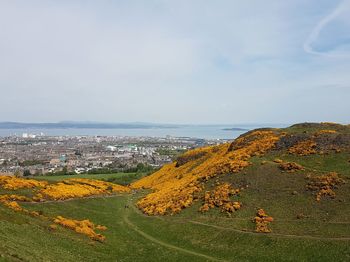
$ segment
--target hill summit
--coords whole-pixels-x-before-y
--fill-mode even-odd
[[[178,157],[176,161],[165,166],[153,174],[133,183],[131,187],[137,189],[141,188],[154,190],[139,201],[137,205],[143,212],[149,215],[157,215],[174,214],[190,206],[195,202],[200,202],[200,211],[205,211],[216,206],[225,212],[232,212],[240,208],[243,203],[231,200],[231,196],[237,195],[242,189],[249,194],[249,184],[256,184],[259,177],[251,178],[243,175],[252,171],[261,173],[261,178],[266,176],[266,165],[274,168],[272,173],[299,172],[301,180],[310,179],[309,183],[305,183],[298,191],[312,190],[318,201],[323,196],[335,197],[334,189],[345,180],[337,175],[349,176],[350,126],[331,123],[304,123],[281,129],[266,128],[250,131],[237,138],[233,142],[191,150]],[[327,166],[322,170],[316,171],[319,166]],[[274,178],[284,181],[287,176]],[[267,182],[266,187],[260,190],[265,190],[271,186]],[[330,159],[336,160],[329,166]],[[238,183],[233,180],[240,179]]]

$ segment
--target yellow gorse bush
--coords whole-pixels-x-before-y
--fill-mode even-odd
[[[13,195],[15,194],[10,195],[4,194],[6,195],[0,195],[0,202],[9,201],[13,201],[30,202],[31,200],[31,199],[27,197],[18,195]]]
[[[3,201],[2,204],[7,207],[16,211],[21,211],[24,209],[15,201]]]
[[[127,187],[107,182],[95,180],[87,179],[81,179],[68,179],[61,182],[49,185],[39,191],[33,198],[34,200],[39,201],[43,201],[47,199],[52,200],[63,200],[73,198],[78,198],[96,195],[106,194],[110,194],[118,192],[122,193],[125,192],[130,192],[130,189]]]
[[[102,235],[95,232],[95,229],[100,230],[104,230],[108,229],[104,226],[98,225],[95,226],[91,221],[87,220],[76,220],[65,218],[61,216],[57,216],[54,220],[54,224],[55,223],[70,229],[73,230],[78,233],[83,234],[94,240],[102,242],[105,240],[105,236]]]
[[[333,198],[337,195],[336,194],[334,190],[338,185],[345,183],[345,181],[341,178],[340,178],[336,172],[331,172],[329,173],[324,175],[312,177],[310,176],[307,178],[311,181],[307,184],[307,189],[312,191],[316,191],[316,201],[320,201],[322,196],[329,196]]]
[[[39,181],[31,179],[27,179],[19,178],[12,176],[0,176],[0,186],[4,188],[4,189],[15,190],[23,188],[24,188],[45,187],[48,183],[45,181]]]
[[[218,186],[212,191],[209,191],[205,192],[204,197],[204,203],[201,207],[200,210],[201,212],[205,212],[209,210],[211,208],[217,207],[221,207],[221,211],[231,213],[241,208],[241,204],[240,202],[232,201],[230,197],[239,193],[241,191],[238,189],[233,189],[230,184],[226,183],[223,184]]]
[[[271,231],[272,230],[268,227],[269,223],[273,222],[273,218],[272,217],[267,215],[263,209],[259,209],[257,212],[256,216],[253,220],[256,226],[256,227],[255,231],[259,233],[270,233]]]
[[[181,156],[181,163],[176,162],[168,164],[152,175],[142,178],[131,185],[132,188],[149,188],[154,190],[155,192],[149,194],[137,203],[138,207],[145,213],[149,215],[163,215],[167,213],[174,214],[191,205],[193,201],[197,198],[198,193],[202,191],[204,182],[217,175],[222,174],[226,174],[239,172],[250,164],[248,160],[253,156],[262,155],[268,150],[274,147],[276,142],[279,140],[279,135],[272,131],[255,131],[237,139],[232,143],[227,143],[222,145],[199,148],[188,152]]]
[[[35,216],[37,217],[42,215],[38,214],[40,213],[35,211],[30,211],[22,207],[18,204],[18,201],[23,202],[28,202],[33,201],[29,198],[24,196],[16,195],[1,195],[0,198],[0,203],[9,208],[13,210],[18,212],[22,212],[31,216]]]
[[[303,156],[313,154],[317,153],[316,152],[316,142],[315,142],[312,140],[304,140],[306,141],[302,141],[291,147],[288,150],[289,153]]]
[[[293,162],[283,162],[279,164],[279,168],[284,171],[291,172],[300,171],[304,170],[304,167],[297,163]]]
[[[314,136],[319,136],[325,134],[334,134],[339,133],[335,130],[325,129],[323,130],[322,130],[315,132]]]
[[[7,207],[16,211],[21,211],[25,210],[17,203],[17,201],[26,202],[30,202],[31,200],[31,199],[24,196],[17,195],[11,194],[13,195],[0,195],[0,203]]]
[[[53,221],[56,223],[73,230],[78,233],[86,235],[92,239],[98,241],[102,242],[106,239],[104,236],[95,232],[95,230],[100,230],[102,231],[107,230],[107,227],[100,225],[95,225],[88,220],[83,220],[79,221],[79,220],[68,219],[61,216],[57,216]],[[47,220],[51,220],[51,219],[42,215],[36,211],[30,211],[20,206],[17,201],[27,202],[32,200],[24,196],[12,195],[0,195],[0,203],[9,208],[15,211],[20,212],[35,217],[40,217]],[[54,230],[55,228],[51,224],[50,229]]]
[[[91,221],[87,220],[78,220],[68,219],[61,216],[57,216],[53,221],[56,223],[73,230],[78,233],[86,235],[93,240],[102,242],[105,240],[105,236],[102,235],[95,232],[95,230],[100,230],[102,231],[107,230],[107,227],[100,225],[94,225]],[[22,212],[31,216],[44,218],[45,219],[50,219],[42,215],[36,211],[30,211],[26,209],[21,207],[16,201],[8,200],[0,200],[3,205],[13,210],[18,212]],[[51,224],[50,229],[56,229]]]
[[[1,184],[4,188],[9,189],[43,187],[33,198],[33,200],[27,197],[13,194],[11,195],[0,195],[0,203],[5,206],[15,211],[23,213],[32,216],[48,220],[52,220],[52,218],[46,217],[35,211],[30,211],[20,206],[18,202],[43,201],[48,199],[55,200],[62,200],[70,198],[76,198],[94,195],[106,194],[110,194],[118,192],[130,192],[130,188],[102,181],[86,179],[68,179],[58,183],[48,185],[48,183],[34,180],[30,180],[11,177],[1,177]],[[57,216],[53,221],[56,223],[73,230],[78,233],[86,235],[93,240],[103,242],[106,238],[104,236],[95,232],[95,230],[107,230],[107,227],[100,225],[94,225],[90,220],[77,220],[65,218],[61,216]],[[49,229],[56,230],[55,226],[51,225]]]

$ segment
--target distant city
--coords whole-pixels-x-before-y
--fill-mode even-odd
[[[110,172],[125,171],[135,168],[141,164],[156,168],[170,162],[179,154],[187,150],[201,146],[218,144],[227,141],[218,139],[213,140],[184,137],[177,137],[167,136],[163,138],[159,137],[137,137],[115,136],[48,136],[42,133],[23,133],[22,135],[10,136],[0,138],[0,173],[23,175],[66,174],[96,172]]]
[[[234,139],[248,130],[266,125],[262,124],[258,125],[184,125],[137,123],[116,123],[76,122],[67,121],[55,123],[34,123],[0,122],[0,173],[22,175],[26,176],[50,174],[70,174],[116,172],[124,172],[130,170],[134,170],[141,165],[153,168],[157,168],[172,161],[180,154],[187,150],[203,146],[219,144]],[[280,127],[284,125],[269,125],[275,127]]]

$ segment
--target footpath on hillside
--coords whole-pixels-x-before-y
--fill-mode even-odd
[[[140,229],[134,224],[129,220],[129,218],[130,208],[125,208],[125,211],[123,215],[123,219],[126,224],[133,230],[145,238],[155,243],[168,248],[174,250],[188,254],[206,259],[208,261],[228,261],[226,260],[220,259],[213,257],[194,251],[193,251],[176,246],[172,244],[167,243],[156,238],[146,233]],[[133,208],[133,202],[132,204],[129,197],[127,204],[128,206],[132,206]]]

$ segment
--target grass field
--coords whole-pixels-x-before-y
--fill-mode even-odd
[[[347,261],[350,256],[349,240],[334,240],[301,238],[279,235],[265,235],[234,230],[235,219],[228,223],[225,217],[204,221],[193,217],[189,218],[185,216],[165,217],[147,217],[131,206],[125,209],[125,204],[130,203],[140,196],[134,195],[113,197],[101,197],[93,199],[78,199],[64,202],[40,204],[25,204],[26,208],[33,210],[41,210],[46,216],[55,216],[60,215],[77,219],[84,219],[88,217],[91,221],[107,226],[108,230],[104,233],[107,239],[105,243],[96,243],[83,236],[61,227],[56,231],[49,231],[49,222],[28,216],[0,207],[0,250],[3,261],[130,261],[277,261]],[[194,223],[198,221],[205,224]]]

